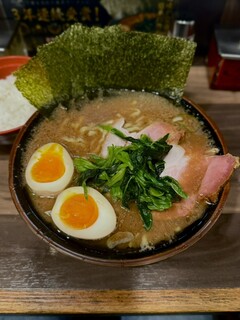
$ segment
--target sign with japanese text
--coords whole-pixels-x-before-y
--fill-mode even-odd
[[[14,3],[10,9],[12,16],[15,20],[21,21],[21,26],[24,34],[39,34],[53,36],[60,34],[62,32],[73,23],[79,22],[85,25],[91,26],[96,25],[101,27],[107,25],[111,18],[106,9],[102,6],[98,0],[77,0],[73,1],[69,0],[57,0],[53,1],[49,0],[40,0],[36,1],[32,0],[22,1],[22,5],[14,6]]]

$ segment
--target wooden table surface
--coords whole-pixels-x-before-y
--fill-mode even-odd
[[[231,189],[227,202],[219,219],[213,228],[198,242],[187,250],[167,260],[144,267],[127,268],[105,267],[86,263],[60,253],[51,248],[34,234],[19,216],[12,202],[8,188],[8,161],[11,145],[0,145],[0,269],[0,314],[9,313],[62,314],[66,313],[101,314],[145,314],[240,311],[240,170],[236,171],[231,180]],[[202,66],[193,66],[190,72],[185,92],[187,96],[202,106],[217,124],[221,130],[231,153],[235,155],[240,155],[240,92],[220,91],[213,91],[208,89],[206,68]]]

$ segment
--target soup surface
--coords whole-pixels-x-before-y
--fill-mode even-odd
[[[72,102],[68,108],[57,106],[49,118],[45,118],[38,126],[28,144],[24,155],[23,168],[26,168],[30,158],[36,149],[47,143],[58,143],[64,146],[72,158],[79,157],[88,158],[90,154],[96,154],[106,156],[107,149],[106,144],[113,145],[108,133],[98,126],[102,124],[108,124],[130,134],[137,134],[142,131],[147,133],[153,124],[163,125],[171,131],[168,142],[174,146],[170,159],[166,159],[166,163],[170,163],[165,174],[172,176],[177,180],[188,197],[177,202],[169,209],[161,212],[157,211],[152,211],[153,224],[150,230],[145,229],[136,204],[132,202],[129,209],[124,208],[120,201],[114,201],[108,193],[104,195],[112,205],[117,217],[117,225],[115,230],[109,235],[99,240],[75,240],[82,242],[86,241],[96,247],[106,247],[112,250],[124,250],[128,248],[142,250],[152,249],[158,243],[162,241],[171,242],[177,234],[201,217],[209,202],[204,198],[199,197],[198,193],[204,174],[204,160],[206,156],[212,155],[217,152],[209,136],[203,131],[201,122],[195,117],[189,114],[180,106],[176,106],[166,99],[152,93],[127,91],[110,91],[106,94],[100,93],[93,99],[85,98],[77,102]],[[48,223],[52,223],[52,227],[55,228],[51,218],[51,212],[57,196],[39,196],[35,194],[28,188],[29,194],[33,205],[40,216]],[[77,186],[79,173],[75,170],[73,178],[69,186]]]

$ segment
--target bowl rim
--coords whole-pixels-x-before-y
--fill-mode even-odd
[[[12,128],[13,129],[9,129],[2,131],[0,131],[0,136],[2,136],[10,134],[16,133],[21,129],[23,125],[20,125],[20,126]]]
[[[5,60],[9,62],[9,61],[13,61],[20,60],[21,62],[23,61],[27,61],[31,59],[31,57],[26,55],[5,55],[7,56],[2,56],[0,57],[0,61],[5,61]],[[17,64],[19,64],[18,62]],[[1,63],[0,65],[1,67]]]
[[[147,265],[161,261],[178,254],[190,247],[203,237],[212,227],[218,219],[221,214],[222,209],[226,201],[230,188],[230,183],[228,182],[223,186],[221,194],[211,215],[199,230],[183,242],[164,251],[157,252],[151,255],[151,251],[149,251],[149,255],[140,257],[139,258],[117,259],[103,258],[85,255],[74,251],[56,242],[45,234],[35,224],[24,211],[18,198],[15,191],[14,184],[13,167],[18,146],[25,132],[34,119],[38,116],[39,112],[37,110],[22,127],[19,132],[13,144],[10,155],[9,164],[9,188],[12,199],[20,215],[30,228],[39,238],[43,240],[56,250],[69,256],[77,258],[82,261],[104,266],[119,267],[134,267]],[[216,124],[200,106],[187,97],[183,96],[182,101],[184,101],[194,109],[205,119],[207,123],[214,132],[221,145],[224,154],[229,152],[222,134]]]

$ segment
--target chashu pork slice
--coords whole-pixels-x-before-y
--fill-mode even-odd
[[[180,181],[183,173],[187,168],[190,158],[186,154],[185,149],[179,145],[175,144],[173,144],[171,149],[167,155],[164,159],[165,163],[165,167],[160,176],[162,177],[165,176],[170,176],[178,181]]]
[[[212,201],[216,201],[216,196],[220,190],[220,189],[230,178],[233,172],[239,165],[239,158],[232,155],[228,153],[229,154],[223,155],[219,155],[206,157],[206,164],[207,168],[199,189],[199,196],[202,197],[207,198]]]
[[[108,147],[113,146],[111,145],[118,146],[124,146],[126,143],[127,142],[114,134],[110,132],[108,132],[102,146],[101,152],[101,156],[103,157],[107,157],[108,153]],[[125,122],[124,118],[119,118],[119,119],[115,121],[112,127],[117,129],[122,132],[126,135],[129,136],[129,132],[123,127]]]
[[[169,133],[168,143],[172,144],[172,148],[165,158],[165,168],[160,176],[170,176],[178,181],[183,189],[188,195],[188,199],[183,199],[179,202],[173,204],[171,208],[163,212],[153,211],[153,219],[171,219],[175,217],[186,216],[190,215],[198,203],[205,201],[215,202],[220,190],[230,178],[235,168],[239,167],[239,158],[235,157],[230,154],[223,155],[207,156],[193,150],[185,150],[182,146],[178,144],[184,132],[178,130],[173,126],[162,121],[157,121],[136,133],[130,133],[124,128],[125,118],[121,118],[114,123],[113,127],[121,131],[127,136],[131,136],[138,139],[143,134],[147,134],[154,142]],[[119,146],[127,145],[125,141],[111,133],[108,133],[102,148],[101,156],[107,156],[108,147],[112,145]]]
[[[196,159],[193,161],[189,160],[189,163],[186,167],[185,172],[182,171],[182,173],[178,180],[183,188],[188,194],[188,198],[176,203],[169,209],[163,212],[153,211],[153,218],[159,220],[164,219],[170,219],[182,216],[187,216],[191,214],[196,206],[203,201],[211,202],[214,203],[217,199],[217,197],[221,189],[229,180],[235,168],[239,167],[239,158],[235,157],[230,154],[225,155],[207,156],[199,156],[196,172],[193,166]],[[200,173],[198,178],[197,176],[197,171]],[[171,176],[170,171],[169,174]]]
[[[170,144],[177,144],[185,132],[181,130],[177,130],[175,126],[170,124],[163,121],[156,121],[143,129],[136,134],[137,139],[138,138],[143,134],[147,135],[148,136],[154,141],[155,141],[163,137],[168,134],[169,134],[169,136],[167,142]]]
[[[167,134],[170,134],[167,141],[170,145],[171,143],[177,144],[185,132],[177,130],[174,126],[163,121],[158,121],[151,124],[138,132],[130,132],[124,128],[125,120],[124,118],[120,118],[115,121],[112,127],[117,129],[126,135],[138,139],[144,134],[150,137],[154,141],[155,141],[163,137]],[[101,152],[101,156],[106,157],[108,153],[108,147],[113,145],[118,146],[123,146],[127,144],[127,142],[113,134],[114,133],[109,132],[106,136],[105,140],[102,146]]]

